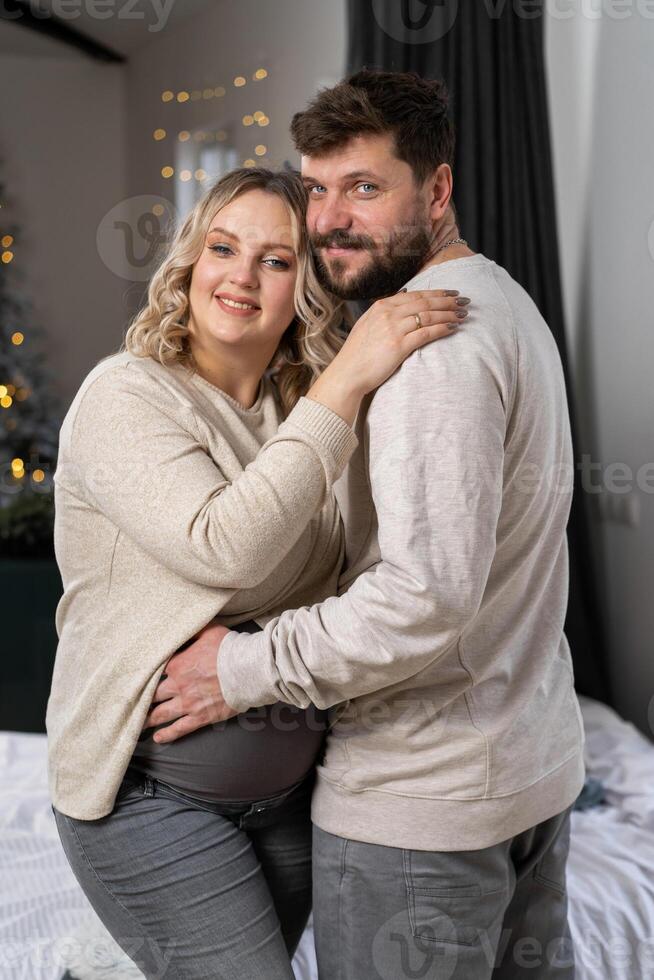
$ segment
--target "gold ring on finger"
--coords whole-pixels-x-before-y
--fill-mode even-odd
[[[416,327],[417,329],[422,327],[421,316],[420,318],[420,313],[419,313],[414,314],[414,315],[416,322]]]

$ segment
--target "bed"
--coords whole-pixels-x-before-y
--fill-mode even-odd
[[[641,980],[654,975],[654,744],[607,706],[587,698],[580,698],[586,733],[586,772],[603,783],[605,803],[572,814],[571,848],[568,869],[571,928],[575,944],[578,980]],[[127,960],[102,927],[77,884],[61,850],[49,802],[46,783],[45,735],[0,732],[0,977],[4,980],[137,980],[143,975]],[[312,930],[309,922],[293,964],[297,980],[317,980]]]

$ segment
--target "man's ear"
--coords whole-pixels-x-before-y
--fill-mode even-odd
[[[450,203],[453,190],[453,178],[451,169],[448,164],[443,163],[435,170],[433,174],[428,180],[427,186],[429,195],[429,208],[431,220],[435,222],[440,220],[445,214]]]

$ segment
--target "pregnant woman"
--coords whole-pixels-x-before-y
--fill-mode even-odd
[[[166,746],[141,731],[167,660],[216,617],[230,628],[256,630],[285,608],[315,603],[335,593],[343,556],[342,528],[332,489],[357,444],[352,428],[362,397],[383,382],[414,349],[450,333],[456,298],[433,292],[401,294],[378,302],[360,318],[344,342],[339,330],[344,310],[319,286],[305,234],[305,191],[295,175],[245,168],[221,178],[186,218],[151,283],[146,304],[128,331],[124,349],[100,362],[85,379],[62,426],[56,480],[56,552],[65,590],[56,614],[59,643],[47,716],[50,787],[59,834],[74,874],[109,931],[147,977],[290,980],[292,956],[309,915],[311,890],[310,785],[328,721],[324,712],[278,706],[252,711]]]

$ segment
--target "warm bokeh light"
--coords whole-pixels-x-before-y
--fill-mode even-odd
[[[173,176],[174,172],[174,168],[169,166],[162,167],[161,173],[162,177],[167,179]]]
[[[160,141],[166,138],[166,131],[161,128],[154,130],[153,137],[156,141]]]
[[[184,142],[189,140],[190,138],[190,132],[188,131],[181,131],[178,136],[179,141]]]
[[[190,170],[185,170],[180,171],[180,179],[185,182],[186,182],[192,179],[192,174]]]
[[[38,483],[42,482],[45,478],[45,473],[42,469],[38,469],[33,472],[32,477],[34,481]]]
[[[241,87],[245,85],[246,85],[246,79],[242,76],[237,76],[234,80],[234,86],[237,87]]]
[[[255,167],[257,162],[253,159],[249,158],[245,160],[244,159],[243,166],[246,167]]]
[[[8,408],[13,404],[13,399],[8,395],[4,395],[0,400],[0,406],[4,408]]]
[[[12,245],[14,240],[12,235],[5,235],[1,240],[2,248],[8,248]]]
[[[245,115],[242,121],[244,126],[249,126],[253,125],[254,121],[254,117],[251,115]]]
[[[214,91],[216,97],[223,97],[226,93],[226,89],[222,86],[217,86]]]
[[[18,346],[23,343],[24,339],[24,334],[18,331],[12,334],[11,340],[14,345]]]
[[[268,73],[265,69],[261,68],[254,73],[253,78],[255,80],[261,80],[267,77]]]
[[[188,101],[190,97],[189,93],[186,91],[180,91],[177,95],[177,101],[180,103],[184,103]]]
[[[258,120],[257,121],[259,126],[263,127],[268,126],[270,122],[269,117],[268,117],[264,115]]]
[[[263,156],[267,152],[267,148],[265,145],[261,144],[255,147],[255,154],[258,156]]]
[[[2,385],[0,385],[0,398],[4,397],[8,394],[8,390],[6,386]]]
[[[163,102],[171,102],[174,98],[174,94],[171,90],[167,90],[162,93],[161,98]]]
[[[10,263],[13,259],[14,255],[11,251],[4,251],[1,256],[2,262],[6,264]]]
[[[164,207],[160,204],[156,204],[155,206],[154,204],[152,211],[155,216],[159,217],[163,215],[164,213]]]
[[[207,174],[205,170],[200,168],[195,171],[195,179],[198,181],[203,181],[207,178]]]

